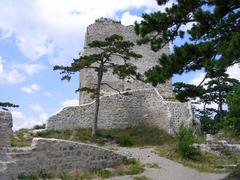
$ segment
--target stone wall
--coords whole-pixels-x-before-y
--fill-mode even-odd
[[[63,140],[55,139],[34,138],[32,142],[32,146],[24,148],[10,148],[10,139],[12,132],[12,117],[10,112],[4,112],[0,111],[0,139],[1,137],[0,146],[1,144],[0,153],[0,180],[10,180],[15,179],[19,174],[28,175],[41,172],[50,173],[58,170],[61,171],[78,170],[83,171],[96,168],[100,168],[111,167],[119,164],[122,162],[123,156],[106,149],[91,145],[87,144]]]
[[[86,144],[63,140],[55,139],[34,138],[32,144],[31,148],[14,148],[6,154],[12,158],[5,162],[0,162],[0,177],[7,177],[3,180],[9,180],[14,177],[21,174],[24,175],[29,175],[35,173],[42,172],[48,173],[56,171],[61,171],[78,170],[83,171],[96,168],[102,168],[111,167],[120,164],[123,158],[124,157],[111,151],[103,148]]]
[[[167,132],[170,129],[169,124],[171,116],[169,108],[160,95],[156,89],[141,89],[143,90],[127,91],[125,95],[115,94],[101,97],[99,113],[98,126],[101,129],[123,128],[135,126],[142,124],[154,125],[166,130]],[[95,102],[93,102],[88,104],[79,106],[67,107],[63,109],[59,112],[48,119],[47,125],[47,129],[71,129],[79,127],[82,128],[87,128],[91,127],[95,112]]]
[[[0,153],[1,155],[1,151],[2,151],[10,146],[10,138],[12,134],[12,116],[10,112],[4,111],[0,111]]]
[[[95,40],[103,40],[113,34],[117,34],[123,36],[124,40],[129,40],[135,43],[139,37],[135,33],[134,26],[125,26],[118,22],[103,18],[95,21],[97,22],[88,26],[85,38],[85,47],[82,55],[87,55],[99,52],[99,49],[88,48],[87,44]],[[138,60],[132,59],[130,62],[137,66],[137,71],[142,74],[149,69],[157,64],[158,60],[163,53],[168,53],[168,45],[164,48],[157,52],[152,51],[149,44],[139,46],[137,45],[133,47],[133,51],[142,55],[143,57]],[[109,84],[120,91],[140,89],[149,88],[153,88],[151,84],[144,83],[131,79],[119,80],[117,76],[113,75],[111,71],[108,72],[103,75],[103,81]],[[91,69],[83,69],[80,73],[80,87],[94,87],[97,83],[97,76],[95,71]],[[171,79],[164,84],[158,85],[157,88],[160,94],[167,97],[172,96],[172,88]],[[89,94],[85,92],[81,92],[80,99],[80,104],[90,103],[92,100],[89,95]],[[105,95],[109,95],[117,92],[106,86],[102,86],[101,90],[101,94]],[[112,55],[113,62],[120,64],[124,63],[121,58]]]
[[[180,125],[183,123],[187,125],[191,125],[192,123],[193,116],[191,108],[191,106],[190,102],[188,103],[183,103],[176,101],[167,101],[167,104],[169,108],[171,113],[170,128],[173,132],[176,132]]]

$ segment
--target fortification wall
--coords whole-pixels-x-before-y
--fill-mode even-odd
[[[99,19],[93,25],[88,26],[85,38],[85,45],[84,50],[82,55],[88,55],[94,53],[99,52],[99,49],[90,49],[87,45],[91,42],[95,40],[103,40],[111,35],[116,34],[123,36],[124,40],[129,40],[135,43],[139,37],[135,33],[134,26],[124,26],[119,22],[103,19]],[[168,53],[168,48],[167,46],[159,51],[155,52],[151,50],[150,45],[146,44],[140,46],[136,45],[133,47],[133,51],[142,55],[143,57],[136,60],[132,58],[131,63],[137,66],[137,71],[142,74],[149,69],[157,64],[158,60],[163,53]],[[117,76],[113,75],[111,71],[108,72],[103,75],[103,82],[110,84],[113,87],[121,91],[140,89],[149,88],[153,88],[151,84],[147,84],[136,80],[131,79],[119,80]],[[94,87],[97,83],[97,75],[95,71],[91,69],[83,69],[80,73],[80,87]],[[167,97],[172,96],[172,88],[171,79],[164,84],[158,85],[157,88],[161,95]],[[89,95],[89,94],[85,92],[80,92],[80,104],[90,103],[92,100]],[[117,92],[106,86],[102,86],[101,91],[102,96],[109,95]],[[120,64],[123,63],[120,57],[112,56],[113,62]]]
[[[169,108],[167,104],[157,91],[158,90],[153,88],[151,89],[146,89],[130,91],[126,91],[127,95],[114,94],[107,96],[101,97],[98,122],[98,127],[101,129],[124,128],[135,126],[142,124],[153,125],[163,129],[169,132],[170,130],[170,124],[169,124],[171,116]],[[95,102],[93,102],[88,104],[79,106],[67,107],[62,110],[48,119],[47,129],[64,129],[85,128],[90,128],[92,124],[94,118],[95,110]]]
[[[176,101],[168,101],[166,102],[170,110],[171,114],[170,124],[170,128],[172,132],[173,133],[177,131],[177,130],[183,122],[186,125],[191,125],[192,123],[193,116],[191,108],[191,104],[187,102],[188,103],[183,103]]]

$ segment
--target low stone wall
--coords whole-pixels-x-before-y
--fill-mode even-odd
[[[151,88],[153,89],[145,89],[130,91],[126,91],[122,93],[127,93],[127,95],[114,94],[107,96],[101,97],[98,122],[98,127],[101,129],[124,128],[136,126],[141,124],[150,125],[156,126],[167,131],[171,133],[174,132],[181,122],[190,123],[189,121],[192,117],[190,110],[187,103],[173,102],[166,102],[163,98],[159,93],[157,89]],[[95,101],[91,103],[78,106],[66,107],[54,115],[49,118],[47,124],[47,129],[52,129],[56,130],[63,129],[86,128],[90,128],[92,124],[94,118],[95,110]]]
[[[60,170],[60,171],[77,170],[83,171],[96,168],[100,168],[111,167],[121,163],[123,156],[106,149],[91,145],[87,144],[63,140],[55,139],[34,138],[31,147],[23,148],[10,148],[10,138],[12,134],[12,117],[10,112],[0,111],[0,139],[1,137],[0,146],[0,180],[11,180],[16,178],[19,174],[28,175],[42,171],[46,173],[55,171]]]
[[[161,97],[156,89],[141,89],[143,90],[127,91],[122,93],[128,93],[125,95],[115,94],[101,97],[100,105],[98,122],[98,126],[100,129],[125,128],[135,126],[142,124],[152,125],[157,126],[169,132],[170,127],[169,124],[171,116],[169,108],[167,104],[162,97]],[[48,119],[47,125],[47,129],[62,129],[85,128],[90,128],[92,124],[94,118],[95,110],[95,102],[79,106],[67,107],[63,109],[59,112]]]
[[[96,168],[100,168],[111,167],[120,164],[123,158],[124,157],[111,151],[103,148],[86,144],[63,140],[54,139],[34,138],[32,144],[31,148],[14,148],[9,151],[6,155],[12,158],[7,161],[0,161],[0,177],[4,177],[4,180],[9,180],[12,178],[16,178],[19,174],[27,175],[43,171],[44,172],[53,172],[59,170],[63,171],[74,170],[82,170],[82,171]]]

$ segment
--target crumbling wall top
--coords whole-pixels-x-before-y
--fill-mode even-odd
[[[101,17],[101,18],[95,20],[95,22],[109,22],[119,24],[121,24],[121,21],[118,21],[108,18]]]

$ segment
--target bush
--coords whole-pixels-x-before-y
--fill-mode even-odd
[[[46,125],[47,124],[43,124],[41,125],[36,125],[32,128],[35,129],[45,129]]]
[[[121,146],[125,147],[129,147],[134,145],[133,139],[128,135],[122,135],[124,136],[120,136],[117,141],[117,143]]]
[[[227,114],[227,119],[225,123],[225,129],[226,129],[236,135],[240,135],[240,86],[236,86],[234,89],[234,92],[227,97],[227,102],[229,110]]]
[[[214,134],[218,133],[221,128],[222,125],[221,124],[222,122],[217,121],[219,120],[214,120],[208,117],[202,117],[200,121],[201,121],[201,131],[206,132],[208,134]]]
[[[175,138],[176,136],[176,150],[179,155],[183,158],[191,159],[193,160],[197,160],[200,156],[201,154],[199,150],[191,146],[193,145],[193,144],[198,142],[198,141],[195,135],[194,136],[194,131],[190,128],[185,127],[187,126],[181,125],[178,132],[177,131]]]

